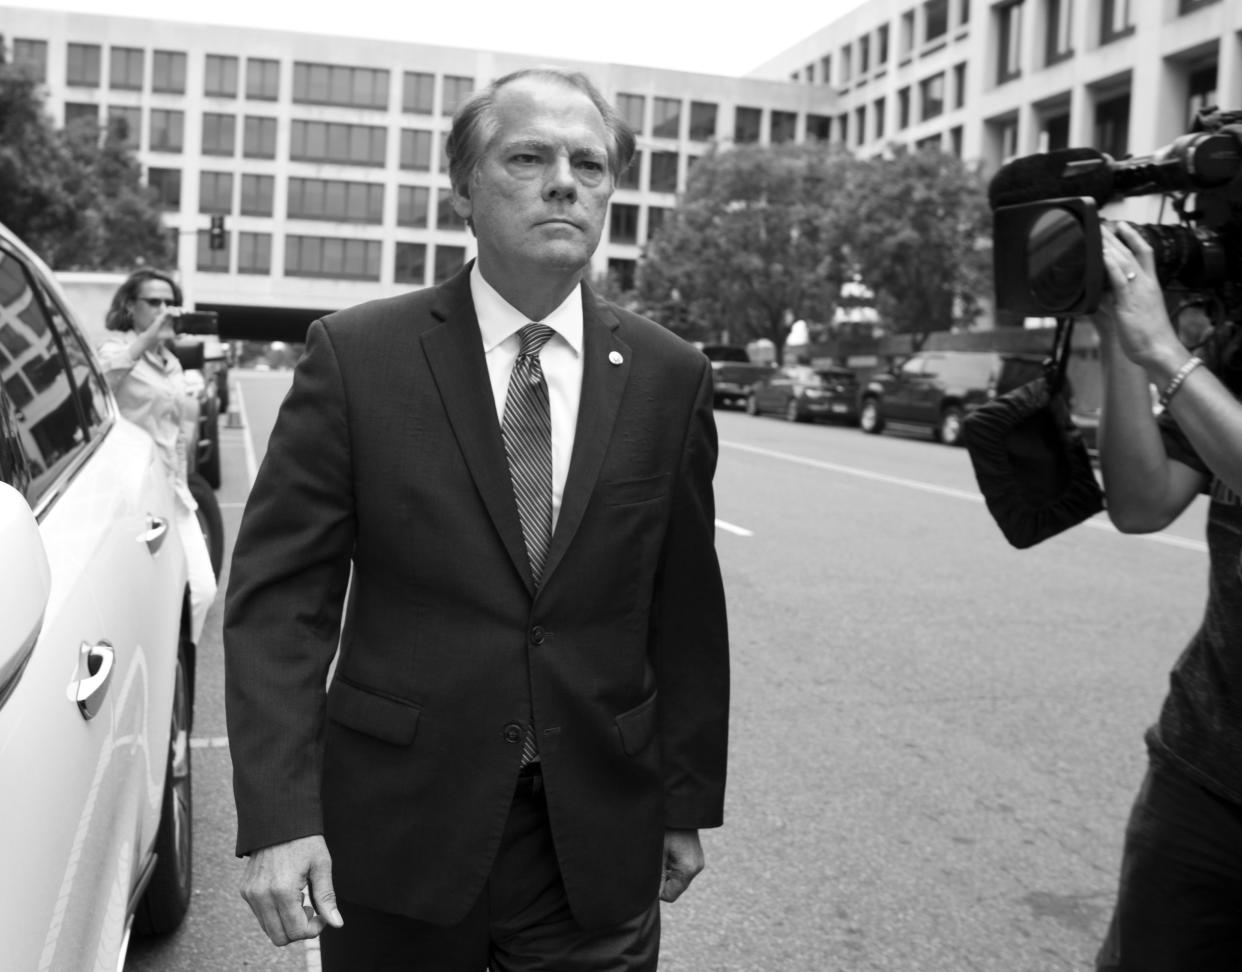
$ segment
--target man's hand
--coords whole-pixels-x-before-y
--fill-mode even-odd
[[[660,901],[673,902],[684,892],[691,882],[704,869],[705,861],[697,830],[670,830],[665,831],[664,844],[664,869],[660,892]]]
[[[342,927],[343,920],[337,908],[331,877],[331,859],[323,836],[315,835],[260,849],[248,857],[241,893],[271,941],[278,946],[318,936],[325,926]],[[303,905],[303,893],[308,887],[313,908]]]

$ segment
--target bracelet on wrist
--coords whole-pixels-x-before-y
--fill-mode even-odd
[[[1167,407],[1173,397],[1181,387],[1185,380],[1195,369],[1204,364],[1203,360],[1195,356],[1191,356],[1178,370],[1158,398],[1158,403],[1162,409]]]

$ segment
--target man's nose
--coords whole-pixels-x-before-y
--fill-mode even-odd
[[[577,186],[571,161],[567,156],[558,156],[552,161],[545,184],[545,197],[567,199],[571,201],[576,198]]]

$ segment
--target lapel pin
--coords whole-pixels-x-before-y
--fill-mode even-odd
[[[621,365],[624,359],[620,352],[614,350],[609,353],[609,362],[613,365]]]

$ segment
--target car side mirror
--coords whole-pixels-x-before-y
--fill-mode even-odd
[[[24,497],[9,485],[0,482],[0,618],[5,619],[0,629],[0,708],[18,683],[42,629],[51,589],[50,567],[36,520]]]

